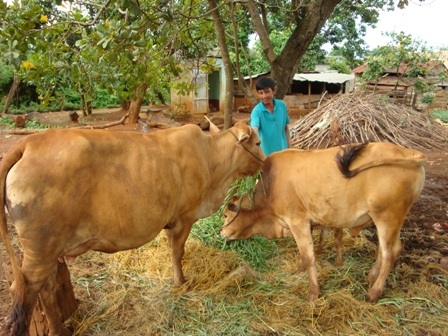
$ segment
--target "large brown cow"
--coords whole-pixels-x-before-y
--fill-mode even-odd
[[[323,150],[301,150],[291,149],[272,154],[264,161],[262,181],[256,185],[252,209],[239,208],[236,214],[228,207],[224,224],[221,234],[229,240],[248,238],[255,234],[273,234],[269,223],[276,222],[281,223],[291,230],[301,254],[301,269],[307,270],[309,278],[309,300],[318,299],[319,291],[311,231],[311,223],[318,223],[322,226],[330,228],[352,228],[353,233],[359,232],[362,227],[373,222],[377,228],[379,243],[376,261],[367,278],[370,286],[366,299],[373,302],[381,296],[385,281],[402,247],[399,235],[405,217],[422,190],[425,178],[423,163],[427,160],[422,153],[389,143],[372,143],[366,144],[347,145]]]
[[[11,289],[13,296],[12,308],[7,324],[13,335],[25,335],[37,294],[57,265],[58,258],[74,258],[90,250],[109,253],[136,248],[152,240],[162,229],[166,230],[171,249],[174,272],[174,285],[180,285],[185,281],[181,263],[187,238],[194,222],[217,211],[222,204],[228,189],[235,179],[254,174],[261,169],[264,156],[261,150],[259,138],[245,122],[239,122],[232,129],[206,136],[195,124],[144,134],[98,130],[52,130],[26,137],[8,152],[0,163],[0,202],[2,209],[0,216],[0,231],[11,261],[15,280]],[[7,231],[5,205],[15,226],[23,248],[24,258],[20,269],[14,256]]]

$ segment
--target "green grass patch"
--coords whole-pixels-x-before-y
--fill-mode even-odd
[[[438,119],[445,123],[448,123],[448,110],[432,110],[434,111],[430,112],[430,117],[434,119]]]
[[[51,128],[49,127],[51,126],[41,124],[38,120],[34,119],[35,120],[30,120],[26,121],[24,128],[29,129],[36,129],[36,130],[40,129],[42,130]]]
[[[14,122],[11,117],[6,116],[2,116],[4,117],[0,117],[0,126],[4,126],[8,128],[14,128],[15,126]]]
[[[50,126],[42,124],[41,124],[38,120],[35,119],[31,120],[27,120],[23,128],[26,129],[39,130],[43,130],[48,129],[51,127]],[[15,128],[15,123],[13,119],[11,117],[7,116],[2,116],[4,117],[0,117],[0,126],[4,126],[9,129]]]

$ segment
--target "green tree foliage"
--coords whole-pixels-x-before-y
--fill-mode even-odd
[[[157,102],[165,102],[169,92],[171,79],[180,74],[182,61],[187,58],[204,58],[214,45],[209,37],[213,35],[214,28],[210,20],[206,20],[203,13],[206,7],[202,2],[194,6],[190,3],[165,1],[139,1],[126,0],[105,2],[96,0],[86,3],[81,1],[63,2],[65,8],[55,6],[54,2],[44,1],[24,1],[7,6],[3,1],[1,10],[6,22],[0,32],[0,46],[5,63],[14,65],[20,78],[37,86],[42,104],[47,104],[56,100],[64,101],[64,89],[68,88],[79,93],[85,102],[92,102],[96,95],[96,88],[102,88],[124,100],[133,99],[142,82],[146,84],[150,100]]]
[[[244,70],[244,74],[248,75],[269,70],[278,83],[278,96],[282,97],[285,93],[294,74],[301,71],[313,71],[316,64],[321,63],[325,60],[327,46],[331,45],[342,56],[349,67],[357,66],[368,52],[367,47],[363,39],[368,26],[374,26],[378,22],[379,10],[387,9],[392,10],[398,5],[403,6],[405,2],[398,3],[393,0],[376,0],[354,1],[345,0],[323,1],[319,0],[307,1],[257,1],[249,0],[245,3],[245,9],[250,15],[254,32],[258,35],[259,39],[253,51],[247,53],[250,57],[249,65]]]
[[[71,92],[77,92],[86,106],[96,97],[97,88],[105,90],[123,100],[136,99],[145,94],[152,101],[165,101],[174,78],[179,78],[186,66],[184,61],[193,59],[204,69],[211,69],[207,56],[210,51],[218,46],[215,30],[218,26],[224,28],[226,50],[220,45],[223,57],[231,53],[233,62],[229,66],[235,75],[251,74],[268,69],[277,81],[279,97],[284,95],[295,72],[302,70],[312,70],[315,64],[323,61],[325,57],[324,45],[330,43],[347,61],[351,67],[365,54],[365,46],[362,42],[366,26],[377,23],[379,9],[394,7],[395,0],[366,0],[360,1],[338,0],[263,0],[259,1],[249,0],[243,2],[194,0],[189,1],[161,0],[142,1],[132,0],[83,1],[17,0],[8,5],[2,0],[0,4],[0,13],[3,19],[0,31],[0,58],[9,66],[14,68],[14,77],[36,86],[41,100],[45,104],[57,101],[64,102],[64,88],[69,88]],[[251,33],[258,33],[259,45],[253,50],[247,49]],[[215,11],[219,11],[220,25],[213,21],[209,3],[216,3]],[[186,90],[194,89],[194,85],[180,85]],[[408,1],[400,0],[397,5],[405,6]]]
[[[4,61],[0,60],[0,94],[2,95],[8,92],[10,83],[11,83],[13,76],[14,72],[14,68],[4,63]]]
[[[349,74],[351,73],[351,69],[344,58],[334,57],[328,57],[327,60],[331,70],[336,70],[338,73]]]

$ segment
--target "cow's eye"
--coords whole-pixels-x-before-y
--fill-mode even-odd
[[[256,146],[260,146],[261,145],[261,141],[259,142],[258,143],[257,141]]]

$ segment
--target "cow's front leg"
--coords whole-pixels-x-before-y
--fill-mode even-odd
[[[319,287],[317,277],[317,272],[315,264],[315,258],[313,242],[310,224],[305,221],[296,221],[290,227],[300,253],[301,257],[301,262],[300,269],[307,270],[309,281],[309,293],[308,300],[313,301],[317,300],[319,296]]]
[[[174,276],[174,285],[179,286],[186,282],[185,280],[182,268],[182,260],[185,250],[185,244],[192,227],[192,223],[188,224],[184,222],[179,221],[169,229],[166,229],[166,233],[171,250],[173,266]]]
[[[382,263],[382,252],[378,242],[376,257],[375,262],[373,266],[369,272],[367,277],[366,279],[369,285],[369,287],[372,287],[373,283],[375,282],[378,276]]]

